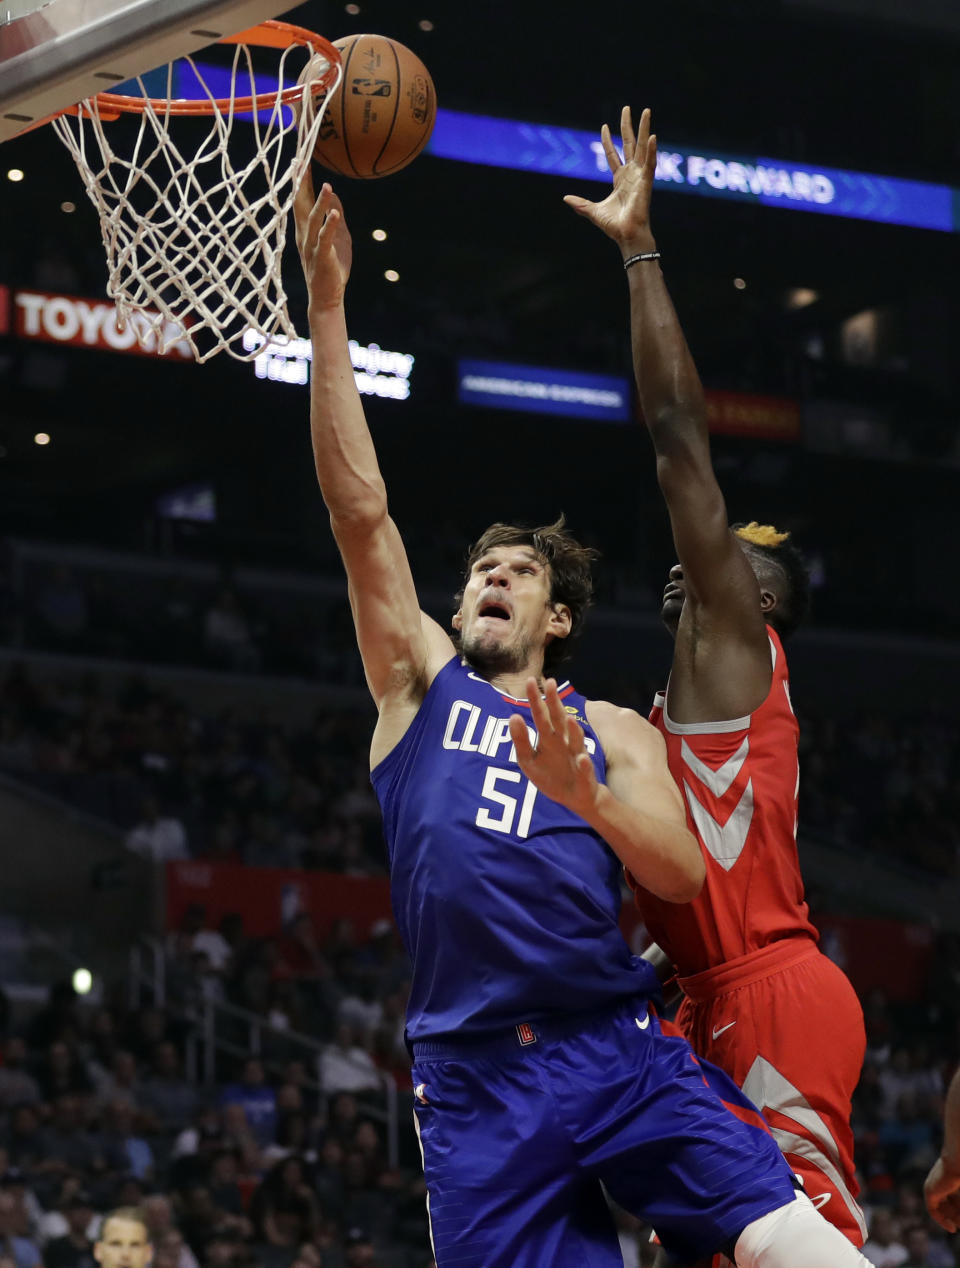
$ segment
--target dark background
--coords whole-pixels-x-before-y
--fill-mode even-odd
[[[824,569],[816,612],[820,624],[953,636],[960,618],[952,545],[957,531],[958,235],[657,192],[653,217],[666,275],[706,385],[787,395],[804,403],[805,439],[790,446],[718,437],[715,458],[733,517],[787,525]],[[643,429],[480,410],[456,404],[455,358],[468,355],[629,374],[626,292],[615,248],[559,201],[571,186],[561,179],[424,157],[385,181],[339,181],[356,248],[347,315],[356,338],[416,353],[412,400],[366,402],[398,520],[412,546],[449,537],[451,550],[423,563],[444,581],[444,566],[493,518],[547,519],[563,509],[575,530],[605,549],[600,592],[614,593],[611,573],[634,573],[653,591],[673,558]],[[664,144],[694,145],[946,183],[955,183],[960,139],[956,22],[936,6],[913,6],[891,21],[825,2],[575,6],[496,2],[477,6],[373,0],[352,16],[339,5],[309,2],[286,15],[333,38],[359,29],[388,33],[419,52],[434,76],[441,106],[586,129],[616,122],[621,104],[650,105]],[[336,566],[308,455],[306,390],[255,381],[250,370],[221,357],[203,368],[8,341],[1,348],[0,532],[57,540],[164,549],[240,562],[324,570]],[[23,183],[1,182],[0,282],[102,296],[105,276],[97,222],[68,155],[48,128],[6,145],[4,165],[24,168]],[[216,527],[159,535],[153,511],[156,495],[196,479],[215,484],[219,517]],[[865,311],[875,313],[873,345],[852,352],[843,322]],[[285,269],[292,310],[303,329],[303,283],[291,245]],[[787,307],[793,287],[813,288],[819,299],[798,311]],[[44,450],[31,440],[39,426],[54,438]],[[398,285],[383,281],[385,266],[401,272]],[[369,238],[378,225],[390,232],[386,244]]]

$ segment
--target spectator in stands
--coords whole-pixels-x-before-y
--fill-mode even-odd
[[[391,993],[383,1000],[384,1016],[381,1024],[372,1040],[371,1049],[379,1067],[389,1073],[401,1088],[412,1088],[410,1061],[405,1042],[405,1024],[407,988]]]
[[[5,1191],[12,1195],[15,1201],[18,1213],[18,1222],[14,1230],[18,1234],[29,1238],[40,1245],[39,1229],[43,1214],[43,1209],[32,1186],[32,1181],[18,1168],[5,1166],[0,1183]],[[0,1153],[0,1163],[5,1163],[6,1159]],[[36,1183],[42,1183],[39,1176]]]
[[[68,1204],[75,1194],[86,1189],[83,1176],[79,1173],[72,1172],[64,1175],[57,1193],[48,1197],[47,1208],[43,1209],[34,1197],[35,1205],[31,1211],[31,1237],[43,1251],[51,1241],[67,1235],[70,1227],[65,1212]],[[98,1217],[94,1214],[86,1231],[91,1238],[95,1237],[99,1222]]]
[[[338,1211],[342,1209],[344,1192],[343,1173],[344,1147],[335,1136],[329,1136],[323,1142],[314,1176],[314,1188],[320,1203],[321,1209],[327,1211]]]
[[[299,1157],[291,1156],[275,1164],[251,1198],[251,1215],[258,1238],[275,1247],[295,1248],[312,1239],[319,1215],[319,1209],[315,1194],[308,1183],[305,1165]]]
[[[280,977],[269,984],[267,999],[267,1021],[269,1026],[278,1031],[292,1031],[303,1033],[312,1028],[309,1013],[309,1002],[304,1000],[303,991],[296,982]],[[280,1035],[266,1033],[264,1037],[265,1049],[269,1057],[278,1061],[284,1059],[291,1049],[291,1044]]]
[[[267,1083],[262,1062],[256,1058],[249,1058],[244,1062],[240,1080],[226,1086],[221,1094],[220,1101],[221,1106],[237,1106],[242,1108],[248,1126],[261,1148],[274,1141],[277,1122],[276,1096],[274,1090]]]
[[[348,1226],[358,1226],[373,1229],[382,1228],[388,1222],[386,1204],[377,1184],[377,1178],[368,1160],[362,1152],[349,1148],[344,1157],[343,1169],[344,1175],[344,1204],[342,1214]]]
[[[86,1191],[77,1189],[64,1203],[63,1210],[68,1226],[67,1234],[47,1242],[43,1255],[44,1268],[97,1268],[93,1253],[93,1243],[88,1236],[88,1230],[94,1215],[94,1206],[91,1196]]]
[[[56,1168],[61,1171],[90,1172],[102,1166],[102,1151],[97,1140],[84,1126],[81,1101],[75,1094],[65,1094],[57,1097],[53,1105],[53,1115],[51,1123],[43,1132],[43,1147],[46,1158],[46,1168]]]
[[[170,1151],[169,1181],[172,1188],[181,1192],[194,1185],[204,1183],[209,1173],[210,1162],[215,1153],[226,1145],[220,1110],[211,1106],[203,1106],[198,1112],[192,1124],[177,1135]]]
[[[262,1171],[263,1167],[260,1143],[247,1118],[245,1107],[242,1103],[231,1103],[223,1106],[221,1111],[223,1127],[222,1147],[234,1150],[240,1159],[240,1169],[245,1174],[256,1174]]]
[[[878,1138],[897,1170],[916,1168],[928,1169],[935,1157],[934,1138],[936,1115],[930,1107],[931,1098],[918,1096],[914,1091],[905,1091],[899,1097],[894,1116],[883,1123],[878,1132]]]
[[[147,1139],[136,1131],[134,1121],[135,1105],[124,1099],[118,1099],[110,1104],[103,1115],[104,1129],[101,1136],[102,1148],[108,1165],[113,1171],[123,1173],[145,1183],[152,1180],[154,1172],[154,1158],[152,1149]]]
[[[279,953],[284,971],[294,978],[303,981],[316,981],[328,978],[331,972],[330,965],[319,942],[313,917],[308,912],[301,912],[293,920],[279,946]]]
[[[200,903],[190,903],[184,912],[177,930],[169,935],[167,948],[168,956],[184,959],[196,952],[201,952],[206,956],[211,971],[221,975],[227,972],[232,963],[233,949],[222,932],[208,927],[206,907]]]
[[[232,970],[242,962],[248,946],[248,940],[245,932],[243,915],[239,912],[229,912],[224,914],[220,921],[219,932],[229,951],[229,958],[227,962]]]
[[[85,1069],[75,1050],[62,1040],[57,1040],[48,1046],[43,1063],[38,1070],[38,1077],[44,1100],[50,1102],[62,1095],[86,1095],[92,1091],[93,1087]]]
[[[176,1226],[173,1215],[173,1208],[170,1200],[165,1194],[153,1194],[143,1199],[142,1210],[149,1232],[150,1240],[156,1250],[154,1261],[155,1268],[158,1256],[162,1256],[160,1263],[168,1268],[198,1268],[197,1259]]]
[[[196,1085],[183,1078],[180,1066],[180,1058],[175,1045],[168,1040],[156,1046],[151,1075],[143,1082],[140,1094],[140,1106],[150,1114],[163,1132],[180,1132],[192,1121],[199,1105],[199,1095]]]
[[[278,1110],[283,1111],[295,1110],[304,1112],[312,1119],[316,1119],[320,1108],[320,1096],[307,1071],[307,1063],[298,1056],[287,1061],[283,1070],[282,1082],[278,1091]],[[287,1099],[290,1095],[290,1088],[295,1088],[299,1094],[296,1104]]]
[[[203,1185],[192,1185],[182,1193],[182,1213],[180,1223],[181,1230],[186,1241],[197,1259],[203,1261],[207,1245],[217,1231],[226,1228],[225,1221],[213,1202],[209,1189]]]
[[[898,1227],[892,1213],[884,1207],[877,1207],[872,1214],[869,1225],[869,1237],[863,1248],[863,1256],[876,1268],[901,1268],[910,1255],[907,1249],[898,1239]]]
[[[26,1043],[21,1036],[9,1036],[3,1046],[3,1062],[0,1068],[0,1110],[6,1110],[15,1105],[26,1104],[35,1104],[41,1100],[40,1089],[36,1079],[26,1069],[28,1053]]]
[[[204,1260],[204,1268],[253,1268],[262,1261],[262,1251],[255,1260],[252,1251],[240,1234],[232,1230],[224,1229],[217,1232],[207,1244]],[[283,1261],[288,1257],[284,1254]]]
[[[87,1072],[95,1085],[99,1083],[112,1066],[114,1057],[119,1045],[114,1017],[109,1008],[98,1008],[89,1023],[82,1050]]]
[[[243,1217],[245,1209],[244,1197],[239,1182],[241,1156],[235,1149],[220,1149],[213,1155],[210,1166],[208,1183],[213,1201],[217,1208],[237,1217]]]
[[[310,1144],[307,1116],[301,1111],[289,1110],[280,1114],[276,1142],[267,1147],[263,1154],[264,1165],[270,1167],[292,1155],[300,1156],[310,1165],[316,1162],[317,1154]]]
[[[127,1042],[124,1046],[132,1052],[138,1064],[149,1062],[153,1057],[159,1044],[167,1038],[170,1025],[169,1019],[163,1009],[156,1007],[141,1007],[136,1011],[131,1025],[127,1027]]]
[[[334,1041],[326,1045],[320,1059],[320,1082],[327,1095],[334,1095],[340,1092],[358,1092],[379,1090],[382,1086],[381,1076],[370,1052],[358,1042],[354,1029],[342,1022],[337,1028]]]
[[[151,1268],[198,1268],[198,1261],[178,1229],[172,1227],[161,1234],[153,1234],[154,1256]]]
[[[384,1014],[383,1002],[377,995],[376,989],[377,983],[372,975],[359,969],[353,976],[348,989],[340,1001],[337,1012],[337,1021],[351,1028],[356,1036],[361,1036],[365,1044],[369,1044],[383,1020]]]
[[[7,1190],[0,1190],[0,1257],[6,1258],[12,1261],[16,1268],[42,1268],[42,1261],[39,1250],[33,1241],[17,1233],[22,1215],[17,1198]]]
[[[181,820],[170,814],[162,814],[157,798],[149,797],[143,801],[140,820],[127,834],[126,845],[132,851],[154,862],[158,863],[188,859],[190,855],[185,828]]]
[[[197,1156],[206,1140],[219,1143],[223,1137],[223,1128],[220,1110],[215,1106],[201,1103],[198,1106],[192,1123],[184,1128],[176,1137],[172,1149],[172,1159]]]
[[[356,1227],[349,1229],[344,1239],[344,1257],[347,1268],[377,1268],[377,1261],[372,1240],[364,1230]]]
[[[118,1049],[114,1054],[110,1070],[101,1074],[96,1091],[96,1101],[100,1107],[114,1105],[122,1101],[132,1107],[138,1106],[142,1090],[135,1059],[132,1053],[125,1049]]]
[[[906,1229],[904,1236],[904,1241],[908,1254],[907,1259],[903,1261],[902,1268],[955,1268],[956,1259],[942,1243],[933,1244],[926,1228],[921,1223]]]
[[[32,1172],[48,1161],[43,1130],[40,1125],[37,1105],[22,1105],[14,1108],[11,1114],[5,1143],[10,1162],[14,1168],[27,1172]]]
[[[371,1175],[378,1176],[385,1168],[385,1161],[382,1141],[378,1130],[372,1120],[363,1117],[358,1123],[351,1143],[353,1150],[363,1155],[368,1165]]]
[[[350,1145],[360,1120],[359,1106],[355,1094],[347,1092],[333,1094],[328,1101],[328,1120],[327,1129],[328,1137],[338,1141],[344,1150]]]

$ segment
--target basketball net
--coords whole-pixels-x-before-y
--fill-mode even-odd
[[[279,84],[258,96],[249,46],[238,42],[233,58],[229,99],[217,99],[194,58],[184,57],[201,87],[193,117],[183,121],[174,100],[174,63],[167,67],[167,99],[151,99],[142,78],[136,78],[143,99],[100,97],[81,102],[76,112],[52,119],[53,127],[74,158],[99,217],[108,267],[107,295],[116,302],[121,328],[134,310],[143,314],[134,326],[142,343],[153,338],[162,353],[169,344],[185,338],[200,363],[223,351],[241,361],[255,358],[264,342],[297,338],[289,316],[281,269],[288,219],[297,189],[312,156],[326,106],[343,73],[334,49],[318,39],[300,85],[291,57],[298,44],[287,45],[280,58]],[[110,101],[135,101],[140,120],[132,145],[127,128],[117,129]],[[254,109],[243,123],[243,137],[233,137],[234,124],[248,102],[246,93],[237,92],[238,71],[249,76]],[[170,131],[175,119],[185,135],[183,154]],[[112,129],[125,144],[126,156],[116,152],[108,135]]]

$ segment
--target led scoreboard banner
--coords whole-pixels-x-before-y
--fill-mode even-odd
[[[673,147],[660,143],[655,180],[663,188],[697,195],[733,199],[762,205],[948,232],[960,232],[960,188],[757,156],[745,157],[703,149]],[[610,175],[597,132],[493,117],[438,108],[434,130],[425,152],[439,158],[609,183]],[[211,91],[229,97],[229,71],[204,64],[199,68]],[[185,63],[175,63],[176,96],[196,95],[198,81]],[[112,90],[140,94],[135,81]],[[275,84],[259,77],[260,91],[267,91]],[[260,112],[265,121],[270,111]]]
[[[531,366],[462,358],[458,364],[458,397],[461,402],[494,408],[554,414],[616,422],[627,422],[632,414],[632,385],[624,378],[575,370]]]
[[[679,192],[734,199],[769,206],[952,232],[960,232],[960,190],[951,187],[761,157],[734,156],[710,150],[673,147],[659,144],[655,179],[658,185]],[[610,174],[597,133],[439,109],[433,133],[426,151],[435,157],[610,183]]]

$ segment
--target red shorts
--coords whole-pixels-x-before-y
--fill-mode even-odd
[[[686,995],[675,1021],[696,1052],[728,1073],[762,1112],[782,1152],[802,1180],[807,1194],[827,1219],[858,1247],[865,1241],[866,1229],[856,1198],[859,1189],[854,1175],[851,1097],[859,1079],[865,1051],[865,1032],[861,1005],[847,977],[805,937],[782,941],[678,982]]]

